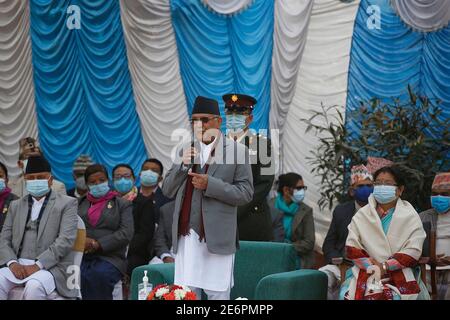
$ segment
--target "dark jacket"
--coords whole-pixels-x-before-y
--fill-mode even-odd
[[[6,216],[9,210],[9,208],[11,201],[19,199],[19,197],[12,193],[10,193],[6,199],[2,208],[0,208],[0,233],[1,231],[6,218]]]
[[[167,203],[173,200],[165,196],[162,191],[161,188],[158,187],[152,196],[151,196],[147,198],[152,199],[154,207],[154,211],[155,223],[158,224],[159,222],[160,212],[160,208]],[[140,194],[140,188],[138,194]]]
[[[155,207],[151,198],[144,197],[140,192],[133,202],[134,235],[129,246],[128,255],[128,262],[129,264],[128,269],[130,273],[136,267],[148,263],[151,258],[153,251],[153,242],[155,227]]]
[[[172,231],[173,213],[175,202],[171,201],[172,202],[167,203],[160,208],[160,220],[156,232],[154,240],[155,255],[158,257],[165,253],[169,253],[172,246]]]
[[[265,169],[268,170],[272,164],[271,159],[271,140],[263,136],[249,133],[241,140],[249,149],[253,179],[254,193],[252,201],[246,205],[238,207],[238,211],[237,215],[239,240],[254,241],[269,241],[273,240],[271,212],[267,202],[267,196],[271,189],[274,179],[274,175],[272,171],[269,175],[261,171]],[[270,162],[262,163],[260,156],[270,158]],[[266,150],[268,151],[266,156]]]
[[[101,246],[101,250],[92,254],[114,265],[120,271],[125,274],[127,269],[126,251],[129,244],[133,237],[134,232],[133,217],[132,211],[133,209],[131,202],[118,197],[114,198],[107,203],[95,228],[90,223],[87,215],[90,203],[85,196],[79,199],[79,214],[86,226],[86,236],[93,239],[97,240]]]
[[[344,253],[345,245],[348,234],[348,227],[353,217],[356,212],[355,205],[355,201],[350,201],[337,205],[333,212],[331,224],[323,244],[322,249],[327,265],[332,263],[332,258],[344,257]]]
[[[313,268],[315,261],[314,249],[315,241],[315,229],[314,225],[313,212],[312,208],[303,203],[301,203],[298,210],[293,219],[292,224],[292,235],[291,240],[300,258],[301,269]],[[284,213],[281,211],[275,208],[275,198],[269,203],[272,214],[273,224],[275,227],[274,234],[274,240],[277,242],[284,242],[285,234],[283,224],[283,219]]]

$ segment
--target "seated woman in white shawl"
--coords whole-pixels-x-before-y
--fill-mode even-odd
[[[346,258],[352,260],[354,266],[347,271],[346,279],[341,288],[340,299],[359,300],[393,300],[408,299],[412,300],[420,298],[429,300],[429,295],[420,279],[420,268],[417,267],[426,235],[418,214],[410,203],[400,198],[404,190],[405,183],[398,169],[394,166],[379,169],[374,175],[374,192],[369,198],[369,203],[358,211],[353,218],[348,228],[349,234],[346,243]]]

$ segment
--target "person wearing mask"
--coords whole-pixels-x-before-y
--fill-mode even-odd
[[[132,239],[134,231],[132,211],[132,203],[122,198],[119,193],[110,189],[106,168],[98,163],[88,167],[85,172],[85,179],[89,192],[79,200],[79,214],[86,226],[86,236],[85,252],[81,266],[81,291],[82,299],[89,300],[112,300],[113,289],[116,284],[127,273],[127,264],[126,253],[127,247]]]
[[[318,270],[327,274],[328,280],[328,300],[336,300],[338,296],[341,279],[340,271],[338,266],[332,264],[332,259],[344,257],[345,244],[348,233],[348,227],[355,213],[361,208],[367,205],[369,196],[373,191],[373,178],[365,165],[358,165],[351,168],[351,185],[349,190],[349,194],[353,200],[337,205],[333,212],[331,224],[323,244],[322,249],[327,265]]]
[[[133,269],[139,266],[144,265],[149,263],[153,249],[152,245],[155,229],[155,214],[154,205],[151,199],[147,199],[137,192],[135,185],[135,176],[131,167],[127,164],[119,164],[114,167],[112,172],[116,191],[124,198],[133,202],[133,208],[134,234],[129,246],[127,256],[128,265],[127,268],[127,274],[131,276]]]
[[[248,150],[245,146],[225,137],[220,131],[222,121],[217,101],[204,97],[197,97],[194,104],[191,121],[194,140],[182,146],[177,153],[179,157],[166,175],[162,190],[165,195],[170,198],[176,197],[174,208],[172,230],[172,243],[175,256],[175,268],[174,283],[191,287],[200,298],[202,289],[210,300],[229,300],[233,283],[234,256],[239,245],[237,235],[237,207],[249,203],[254,195],[251,167],[248,161]]]
[[[76,238],[78,221],[77,212],[77,200],[50,190],[53,181],[50,164],[41,156],[29,156],[24,176],[27,190],[27,195],[11,203],[0,237],[0,265],[7,265],[0,269],[0,300],[7,300],[11,290],[19,285],[24,287],[22,299],[29,300],[40,300],[53,299],[59,296],[67,298],[74,298],[79,294],[75,286],[69,286],[72,273],[67,271],[74,263],[72,251]]]
[[[279,227],[274,230],[274,240],[278,242],[285,242],[293,244],[300,258],[300,265],[302,269],[314,268],[314,255],[315,233],[313,214],[313,210],[303,202],[307,188],[304,184],[303,178],[298,174],[291,172],[279,176],[278,183],[278,193],[276,198],[271,201],[270,206],[273,217]]]
[[[1,232],[6,217],[8,213],[11,201],[18,199],[18,196],[12,193],[10,188],[8,188],[8,172],[6,166],[0,162],[0,230]]]
[[[238,225],[239,239],[249,241],[273,241],[271,212],[267,202],[267,197],[271,189],[274,179],[274,171],[272,167],[271,150],[271,143],[270,139],[262,135],[257,135],[249,129],[253,119],[253,111],[257,101],[251,96],[240,94],[227,94],[222,97],[225,104],[226,123],[228,138],[245,145],[249,150],[252,170],[254,189],[254,195],[251,202],[238,208]]]
[[[9,186],[14,194],[15,194],[19,197],[22,197],[28,194],[24,177],[29,157],[32,156],[43,156],[42,152],[34,138],[28,137],[20,140],[19,143],[19,159],[17,163],[20,170],[20,175],[15,178],[11,178],[10,181]],[[53,178],[53,182],[51,187],[53,191],[66,195],[66,190],[65,185],[61,182]]]
[[[450,300],[450,172],[443,172],[436,175],[432,184],[431,197],[431,202],[432,208],[420,213],[421,222],[430,222],[432,230],[436,232],[436,250],[435,254],[437,258],[436,265],[437,275],[436,279],[437,285],[437,299],[442,300]]]
[[[172,200],[166,197],[162,192],[159,186],[163,179],[164,168],[162,162],[155,158],[151,158],[144,161],[141,168],[140,177],[140,181],[141,185],[139,194],[144,198],[149,199],[153,202],[155,211],[155,223],[158,224],[160,215],[160,208]]]
[[[67,191],[67,195],[72,197],[79,198],[83,197],[87,192],[87,188],[84,177],[84,174],[87,167],[93,164],[92,160],[91,160],[90,156],[86,155],[80,155],[74,163],[73,168],[73,176],[75,183],[75,187]]]
[[[126,200],[131,202],[135,200],[138,195],[138,190],[135,184],[135,176],[133,170],[130,165],[126,164],[119,164],[114,167],[112,171],[113,177],[113,185],[116,192],[119,193],[120,197]]]
[[[413,206],[408,202],[400,198],[407,182],[398,166],[382,167],[374,173],[374,189],[368,200],[368,204],[359,210],[353,217],[348,227],[349,233],[346,241],[345,254],[346,258],[352,261],[353,267],[347,271],[345,280],[340,289],[340,299],[353,300],[406,300],[429,299],[428,291],[420,278],[420,268],[416,268],[418,264],[426,234],[419,216]]]

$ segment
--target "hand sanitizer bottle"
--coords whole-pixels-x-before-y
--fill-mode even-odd
[[[148,294],[150,293],[152,289],[152,285],[148,283],[147,270],[144,270],[144,276],[141,284],[138,285],[138,300],[147,300]]]

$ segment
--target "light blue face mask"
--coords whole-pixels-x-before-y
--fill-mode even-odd
[[[0,193],[4,191],[6,188],[6,184],[5,179],[1,178],[3,179],[0,179]]]
[[[140,175],[141,183],[143,186],[147,187],[151,187],[155,186],[158,182],[159,176],[159,174],[151,170],[144,170],[146,171],[142,171]]]
[[[376,201],[381,204],[386,204],[392,202],[397,199],[396,192],[397,186],[383,185],[379,185],[374,187],[373,195]]]
[[[31,196],[36,197],[36,198],[41,197],[48,193],[50,190],[48,182],[48,180],[44,179],[37,179],[35,180],[26,180],[26,188],[28,192]]]
[[[123,194],[126,193],[127,193],[133,188],[134,182],[132,179],[124,178],[120,178],[119,180],[115,180],[114,182],[114,186],[117,191]]]
[[[292,200],[296,203],[298,204],[300,203],[304,200],[305,196],[305,190],[303,189],[299,190],[295,190],[292,196]]]
[[[431,203],[432,207],[436,210],[437,213],[442,214],[443,214],[449,211],[450,209],[450,196],[444,196],[438,195],[440,196],[432,196],[431,199]]]
[[[92,193],[90,194],[96,198],[100,198],[104,196],[109,192],[110,188],[108,183],[107,181],[96,185],[90,185],[89,188],[89,192]]]
[[[246,115],[238,114],[233,113],[233,114],[226,115],[226,126],[228,130],[238,131],[239,130],[244,130],[246,126],[246,121],[247,117]]]

